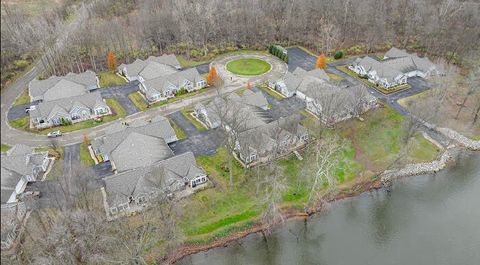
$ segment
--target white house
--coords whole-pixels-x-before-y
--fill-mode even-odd
[[[415,54],[409,54],[404,50],[400,50],[396,48],[391,48],[384,56],[383,60],[378,60],[368,56],[362,58],[358,58],[350,65],[347,67],[362,77],[368,78],[369,81],[373,83],[381,86],[387,89],[403,84],[407,83],[408,78],[416,76],[424,78],[430,75],[434,75],[440,73],[436,65],[426,58],[419,57]]]
[[[35,108],[29,112],[31,123],[35,128],[46,128],[61,125],[67,123],[75,123],[107,115],[112,114],[110,109],[102,97],[100,91],[94,92],[77,96],[39,103]]]

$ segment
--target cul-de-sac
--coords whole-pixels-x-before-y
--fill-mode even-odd
[[[435,255],[437,264],[473,264],[479,253],[463,252],[455,238],[433,231],[450,231],[468,250],[479,248],[480,234],[470,225],[480,220],[479,211],[470,209],[459,195],[478,194],[480,135],[480,4],[475,1],[446,0],[358,1],[288,1],[52,0],[26,1],[2,0],[1,21],[1,237],[2,263],[11,264],[373,264],[423,264]],[[450,223],[427,222],[423,215]],[[439,242],[427,248],[423,242]],[[411,212],[428,204],[425,211]],[[471,217],[450,219],[450,215]],[[461,202],[449,204],[446,198]]]

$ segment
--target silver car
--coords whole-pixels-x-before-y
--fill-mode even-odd
[[[47,136],[47,137],[51,138],[55,138],[61,136],[62,136],[62,134],[60,130],[56,130],[58,131],[53,131],[48,133]]]

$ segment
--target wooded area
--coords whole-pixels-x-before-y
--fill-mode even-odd
[[[120,62],[130,62],[136,58],[168,52],[174,52],[189,59],[198,59],[209,55],[243,48],[266,49],[274,42],[286,46],[300,44],[318,52],[323,52],[328,56],[341,49],[348,55],[382,51],[392,45],[432,56],[442,57],[452,62],[461,63],[480,42],[480,4],[476,1],[444,0],[405,0],[397,1],[369,0],[355,1],[351,0],[325,1],[302,0],[296,1],[252,1],[214,0],[210,1],[166,0],[162,1],[146,0],[95,0],[88,7],[89,17],[74,34],[69,35],[68,45],[62,50],[54,50],[45,62],[52,74],[63,74],[70,71],[98,70],[106,67],[105,61],[107,52],[112,49]],[[26,17],[21,8],[8,8],[8,4],[2,6],[2,71],[23,56],[37,50],[48,49],[50,40],[63,29],[58,26],[66,16],[66,7],[78,1],[67,1],[57,9],[39,14],[40,18]]]

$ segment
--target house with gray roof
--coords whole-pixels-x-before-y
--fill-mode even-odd
[[[297,96],[305,101],[306,109],[311,113],[319,117],[322,122],[329,125],[357,116],[373,108],[376,104],[376,98],[369,93],[366,87],[362,84],[346,88],[340,87],[334,84],[324,81],[314,80],[303,85],[297,93]]]
[[[117,68],[118,72],[126,77],[130,81],[137,80],[142,81],[156,78],[162,76],[169,75],[174,73],[181,69],[180,64],[176,58],[176,56],[172,54],[168,55],[165,54],[157,57],[153,56],[148,57],[146,60],[136,59],[133,63],[127,64],[122,64]]]
[[[28,88],[31,101],[42,101],[44,102],[57,100],[82,95],[99,87],[99,81],[95,73],[89,70],[79,74],[73,73],[69,73],[64,76],[52,76],[47,79],[43,80],[34,79],[29,83]]]
[[[286,97],[290,97],[296,95],[297,91],[304,81],[306,79],[311,79],[313,78],[328,81],[330,81],[330,78],[326,72],[322,69],[315,69],[307,71],[300,67],[298,67],[292,72],[288,72],[283,79],[276,82],[270,82],[268,87],[282,94],[282,95]]]
[[[48,157],[48,152],[34,152],[33,148],[23,145],[15,145],[10,150],[5,153],[2,153],[1,158],[1,204],[14,203],[18,201],[18,196],[23,193],[28,182],[39,180],[47,170],[50,160]]]
[[[261,163],[277,157],[285,155],[305,145],[309,138],[308,132],[300,123],[301,119],[299,115],[291,115],[251,129],[238,133],[237,139],[236,150],[237,156],[245,165],[250,166],[260,162]]]
[[[195,117],[212,129],[219,127],[221,125],[227,128],[233,127],[234,122],[237,131],[241,131],[263,125],[270,121],[270,118],[265,110],[268,110],[268,103],[265,97],[261,91],[254,92],[247,90],[241,95],[239,95],[234,92],[225,97],[217,97],[213,99],[206,105],[200,103],[195,106],[194,113]]]
[[[416,54],[410,54],[403,50],[393,47],[387,52],[382,60],[378,60],[368,56],[361,58],[357,58],[348,68],[361,76],[367,77],[370,82],[381,86],[387,89],[403,84],[407,83],[408,78],[416,76],[424,78],[429,75],[439,74],[440,72],[436,65],[427,58],[420,57]]]
[[[165,75],[150,79],[145,79],[142,83],[141,81],[140,90],[144,95],[149,102],[153,102],[167,99],[175,96],[179,90],[185,89],[184,90],[189,93],[195,90],[201,89],[207,85],[206,80],[199,73],[196,68],[189,68],[189,69],[181,71],[170,73]]]
[[[111,110],[102,97],[100,92],[97,91],[86,94],[39,103],[35,108],[29,112],[31,124],[32,127],[41,128],[46,128],[71,123],[75,123],[107,115],[112,114]]]
[[[192,192],[207,182],[208,178],[204,170],[197,166],[193,153],[187,152],[155,163],[149,166],[137,168],[104,178],[104,186],[102,190],[104,201],[105,210],[108,218],[112,219],[117,216],[140,211],[147,207],[150,202],[164,198],[166,196],[170,196],[189,188]]]
[[[94,139],[91,143],[91,147],[97,161],[110,161],[112,166],[112,171],[119,173],[132,169],[142,167],[147,167],[159,161],[164,160],[173,156],[173,152],[167,144],[177,141],[175,133],[168,120],[162,117],[158,117],[150,121],[139,121],[128,125],[122,124],[115,124],[106,129],[107,134],[101,137]]]

